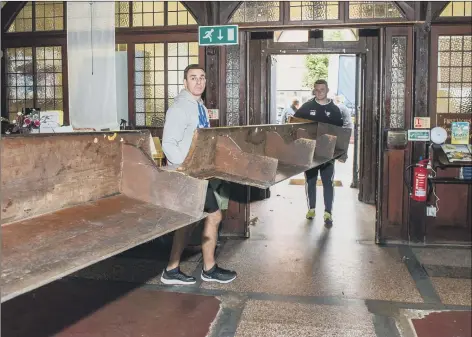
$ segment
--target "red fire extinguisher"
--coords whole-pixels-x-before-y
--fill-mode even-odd
[[[426,202],[427,200],[428,173],[428,169],[427,167],[429,160],[425,159],[426,160],[420,160],[417,164],[411,165],[406,168],[405,175],[405,179],[408,171],[411,167],[414,167],[413,171],[412,186],[405,181],[410,192],[410,195],[413,200],[420,202]]]

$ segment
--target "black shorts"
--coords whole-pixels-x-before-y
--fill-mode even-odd
[[[208,185],[206,197],[204,207],[204,212],[211,213],[213,213],[219,210],[219,208],[216,197],[214,193],[214,191],[209,182]]]

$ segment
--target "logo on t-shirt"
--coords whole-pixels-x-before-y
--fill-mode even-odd
[[[331,112],[327,111],[326,112],[327,117],[330,117]]]
[[[310,115],[312,116],[316,116],[316,110],[310,110]]]

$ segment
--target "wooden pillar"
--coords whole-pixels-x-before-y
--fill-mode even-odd
[[[428,79],[429,75],[429,60],[430,38],[430,23],[428,22],[415,26],[414,34],[415,48],[414,91],[414,117],[429,117],[428,103],[429,85]],[[409,219],[408,223],[410,235],[410,240],[414,242],[424,242],[425,230],[426,203],[422,202],[417,202],[409,198],[410,206]],[[420,157],[425,158],[427,154],[427,145],[423,142],[413,142],[412,163],[418,162]],[[428,10],[431,10],[429,6]]]
[[[225,47],[217,46],[205,47],[205,65],[207,81],[205,96],[205,102],[208,109],[219,109],[220,112],[219,121],[220,126],[226,126],[226,110],[221,108],[227,104],[224,101],[225,97],[226,83],[225,64],[226,66],[225,53]],[[249,208],[247,202],[247,187],[231,183],[230,198],[228,209],[225,213],[221,233],[223,236],[232,237],[247,237],[246,231],[247,227],[246,221]],[[218,25],[226,23],[230,15],[240,2],[206,2],[206,19],[205,24],[210,25]]]
[[[212,109],[219,109],[221,104],[220,99],[220,64],[219,60],[221,47],[212,46],[206,47],[205,60],[205,64],[207,81],[205,99],[206,107]],[[207,2],[207,19],[209,25],[219,25],[219,12],[220,2]]]

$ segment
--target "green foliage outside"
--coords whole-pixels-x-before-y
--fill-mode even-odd
[[[307,73],[304,76],[303,85],[308,88],[313,88],[315,81],[319,79],[323,79],[327,80],[328,72],[328,65],[329,63],[327,55],[307,55],[305,59],[305,65],[307,69]]]

